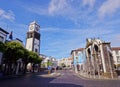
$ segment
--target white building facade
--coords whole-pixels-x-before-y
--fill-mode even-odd
[[[58,60],[58,66],[62,66],[63,64],[67,67],[71,68],[72,66],[72,61],[73,63],[72,58],[62,58]]]
[[[114,65],[115,69],[118,75],[120,75],[120,47],[112,47],[112,55],[113,53],[112,57],[113,55]]]
[[[3,29],[1,27],[0,29],[0,41],[4,43],[5,43],[7,36],[9,33]]]
[[[0,29],[0,42],[5,43],[8,33],[8,32],[1,28]],[[1,63],[3,53],[1,51],[0,53],[0,65]]]

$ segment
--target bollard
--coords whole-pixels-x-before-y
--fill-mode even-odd
[[[48,70],[48,74],[50,74],[50,70]]]

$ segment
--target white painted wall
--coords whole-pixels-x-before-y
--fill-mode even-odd
[[[100,47],[101,52],[100,50],[101,54],[101,55],[103,67],[104,72],[106,72],[105,61],[103,53],[103,49],[101,44]]]
[[[30,50],[28,51],[32,51],[33,38],[27,38],[26,45],[26,49]]]
[[[40,44],[39,40],[35,39],[34,42],[34,53],[36,48],[38,51],[39,54],[39,47],[40,45],[39,42]]]
[[[3,37],[3,41],[0,41],[4,43],[6,40],[7,34],[1,31],[0,32],[0,36]]]
[[[113,58],[115,64],[120,64],[120,61],[118,61],[117,56],[118,56],[120,57],[120,50],[118,51],[118,55],[116,53],[114,49],[112,52]]]

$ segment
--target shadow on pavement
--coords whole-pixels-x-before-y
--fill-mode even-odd
[[[45,72],[43,73],[37,74],[39,73],[35,74],[29,74],[25,76],[23,76],[19,78],[15,78],[0,80],[0,87],[84,87],[81,85],[77,85],[70,83],[64,83],[66,82],[62,83],[57,83],[53,81],[53,80],[57,78],[58,77],[41,77],[40,75],[44,74],[48,74]]]
[[[70,84],[58,83],[54,83],[50,84],[46,87],[84,87],[80,85]]]

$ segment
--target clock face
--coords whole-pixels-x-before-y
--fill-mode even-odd
[[[34,26],[32,26],[31,25],[30,30],[33,30],[34,28]]]

